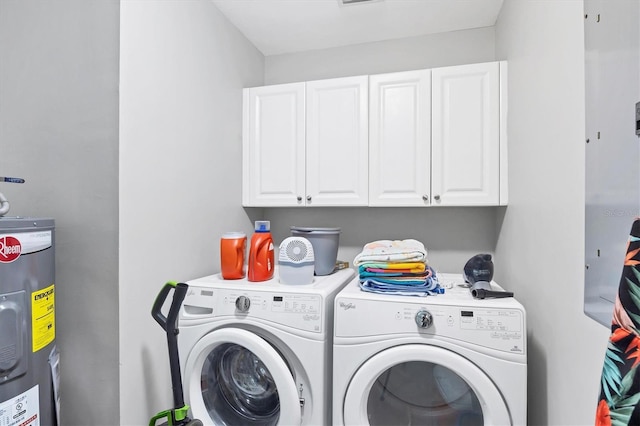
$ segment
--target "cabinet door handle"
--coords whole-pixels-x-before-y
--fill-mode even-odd
[[[297,201],[300,202],[302,201],[302,197],[301,196],[297,196]]]
[[[306,200],[309,202],[311,202],[312,198],[310,195],[306,197]]]
[[[422,198],[426,203],[429,199],[428,195],[423,195]]]
[[[435,195],[434,198],[437,202],[438,201],[440,200],[440,195]]]

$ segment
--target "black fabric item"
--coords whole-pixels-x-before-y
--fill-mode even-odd
[[[627,250],[612,319],[611,333],[605,354],[605,358],[601,377],[600,394],[595,422],[596,426],[623,425],[640,425],[640,375],[638,369],[640,360],[640,219],[636,219],[633,223],[628,242]]]

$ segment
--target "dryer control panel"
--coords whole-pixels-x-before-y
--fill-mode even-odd
[[[519,355],[525,355],[526,330],[524,310],[512,308],[497,308],[474,306],[461,306],[399,302],[387,300],[363,300],[339,297],[336,298],[335,322],[335,338],[364,338],[386,336],[390,338],[419,335],[428,338],[441,338],[455,340],[464,344],[470,344]]]
[[[460,309],[460,329],[485,331],[487,330],[503,332],[521,332],[521,317],[517,311],[507,310],[475,309],[470,310]]]

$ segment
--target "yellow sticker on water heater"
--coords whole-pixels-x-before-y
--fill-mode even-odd
[[[51,343],[55,338],[55,294],[54,283],[46,288],[33,292],[31,297],[32,317],[32,338],[33,352],[36,352]]]

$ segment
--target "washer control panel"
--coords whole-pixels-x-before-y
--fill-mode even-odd
[[[230,316],[240,319],[246,318],[257,319],[280,324],[300,330],[304,330],[316,333],[322,333],[325,329],[325,319],[322,314],[324,301],[321,295],[313,294],[266,292],[216,288],[208,289],[192,287],[185,298],[181,314],[181,318],[186,320]]]
[[[272,304],[271,308],[273,312],[292,313],[315,314],[319,314],[321,309],[321,301],[319,296],[301,295],[283,295],[279,296],[275,295],[272,298]]]

